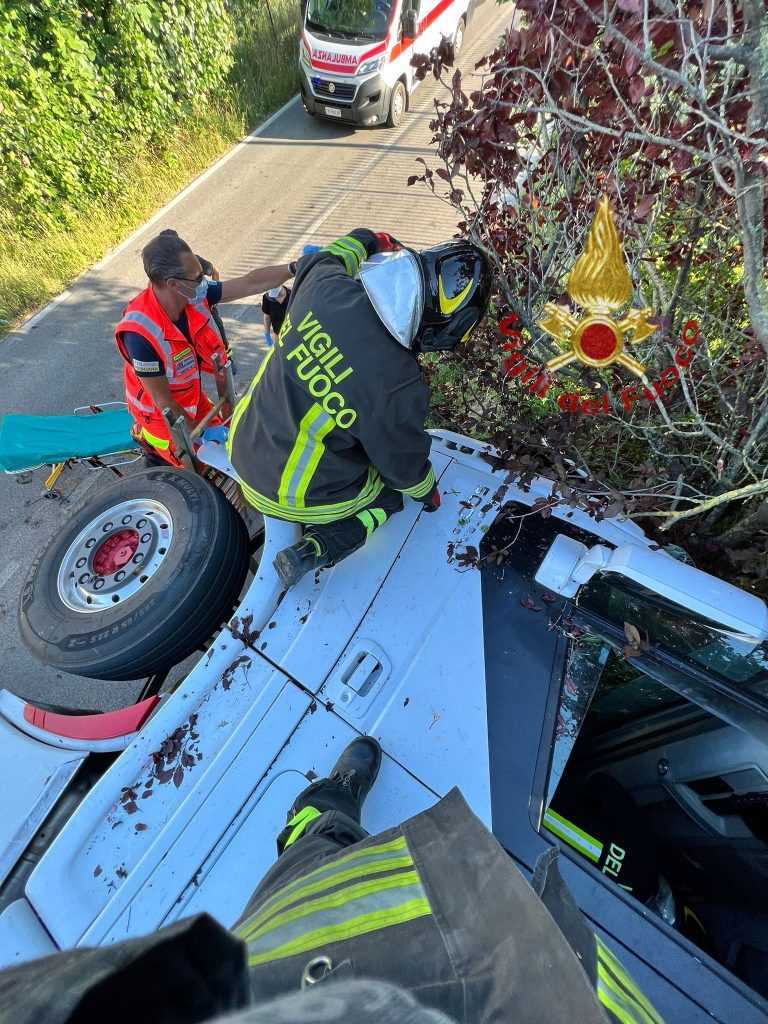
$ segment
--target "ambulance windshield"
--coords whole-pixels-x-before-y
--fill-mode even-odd
[[[306,27],[311,31],[343,39],[382,40],[386,37],[392,4],[392,0],[309,0]]]

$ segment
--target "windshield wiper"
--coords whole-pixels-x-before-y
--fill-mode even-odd
[[[333,31],[326,26],[322,24],[311,19],[307,19],[307,27],[316,31],[322,32],[331,35]]]

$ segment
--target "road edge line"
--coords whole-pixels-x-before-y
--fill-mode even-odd
[[[238,153],[242,147],[247,145],[261,134],[295,103],[299,100],[298,92],[252,131],[242,138],[212,164],[188,184],[159,210],[96,263],[85,270],[72,281],[68,287],[39,310],[31,314],[16,328],[7,332],[6,337],[14,335],[26,335],[40,323],[45,317],[70,296],[70,288],[85,274],[103,269],[110,261],[132,244],[139,235],[165,216],[174,207]]]

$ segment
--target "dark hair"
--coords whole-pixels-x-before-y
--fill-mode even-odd
[[[166,229],[149,242],[142,250],[142,257],[144,269],[150,281],[157,284],[163,284],[168,278],[185,276],[185,271],[181,264],[181,257],[183,253],[192,253],[191,247],[172,229]]]

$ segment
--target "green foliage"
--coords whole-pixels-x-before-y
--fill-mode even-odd
[[[33,233],[42,227],[52,227],[117,188],[125,156],[148,143],[159,144],[223,82],[231,64],[231,25],[222,0],[148,0],[125,4],[96,0],[88,5],[72,0],[4,0],[0,8],[0,159],[5,170],[0,187],[0,203],[17,227]]]
[[[0,251],[0,329],[54,295],[165,202],[247,130],[290,97],[297,87],[298,0],[91,0],[0,0]]]

